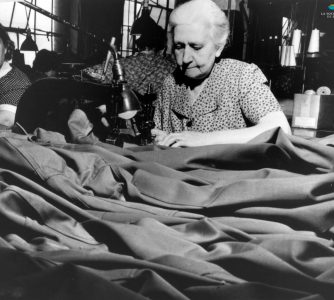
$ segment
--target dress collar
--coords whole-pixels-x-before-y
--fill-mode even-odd
[[[219,89],[219,85],[213,84],[216,80],[217,75],[216,66],[214,66],[211,72],[209,77],[206,81],[204,86],[197,98],[191,106],[191,101],[188,89],[184,83],[180,83],[179,77],[177,78],[176,91],[176,96],[173,100],[171,106],[172,110],[178,114],[186,118],[191,119],[195,119],[202,115],[209,113],[217,109],[218,106],[217,101],[217,97]]]

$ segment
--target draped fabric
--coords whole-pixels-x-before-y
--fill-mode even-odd
[[[333,248],[334,200],[334,147],[288,135],[279,130],[268,131],[246,144],[238,145],[234,144],[178,149],[151,146],[123,149],[96,141],[92,144],[69,144],[57,135],[40,130],[34,141],[8,132],[0,133],[0,299],[248,299],[332,299],[334,292],[334,252]]]

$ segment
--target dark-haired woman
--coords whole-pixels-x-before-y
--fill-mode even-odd
[[[21,71],[15,67],[11,66],[10,61],[12,58],[14,48],[14,44],[9,37],[3,26],[0,23],[0,128],[10,128],[14,125],[16,109],[19,102],[24,92],[30,84],[28,77]]]

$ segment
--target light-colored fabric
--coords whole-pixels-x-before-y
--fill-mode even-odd
[[[167,77],[164,82],[163,86],[156,102],[156,107],[154,121],[157,129],[165,130],[168,133],[189,130],[203,132],[245,128],[249,123],[253,124],[257,124],[259,120],[271,112],[277,111],[281,111],[280,105],[266,84],[267,79],[261,71],[256,65],[243,62],[231,59],[223,59],[215,65],[203,89],[194,103],[191,105],[191,99],[187,87],[182,80],[179,79],[176,73]]]

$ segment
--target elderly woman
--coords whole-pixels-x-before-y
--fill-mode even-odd
[[[21,97],[26,89],[30,84],[30,82],[27,76],[17,68],[11,66],[10,62],[14,48],[14,43],[10,39],[7,33],[0,23],[0,128],[11,128],[14,123],[16,111],[17,106]]]
[[[176,72],[166,78],[157,101],[154,119],[156,127],[152,132],[156,142],[161,145],[176,147],[183,146],[183,147],[230,143],[245,143],[261,133],[275,127],[281,127],[286,133],[290,134],[290,126],[277,101],[266,84],[266,78],[257,66],[232,59],[219,59],[225,46],[229,33],[229,23],[224,13],[212,0],[192,0],[175,8],[170,17],[169,23],[173,45],[173,49],[178,67]]]

